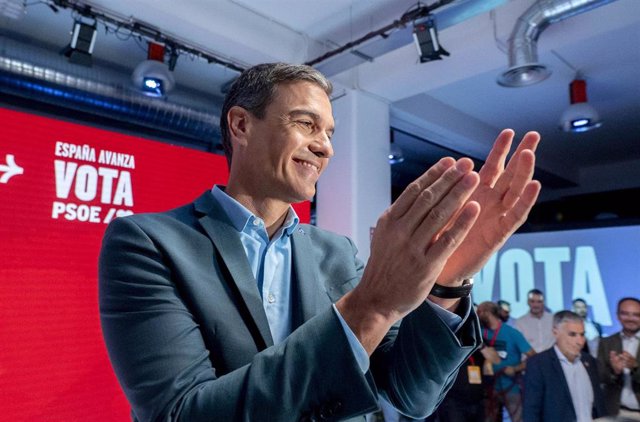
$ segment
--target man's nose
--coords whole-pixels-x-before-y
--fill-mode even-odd
[[[332,146],[331,141],[326,134],[320,134],[314,141],[310,146],[310,150],[317,156],[323,158],[330,158],[334,155],[334,151]]]

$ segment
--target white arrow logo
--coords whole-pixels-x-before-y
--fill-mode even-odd
[[[6,154],[6,165],[0,163],[0,173],[5,172],[0,178],[0,183],[8,183],[10,178],[16,175],[20,175],[24,173],[24,169],[15,163],[15,158],[13,154]]]

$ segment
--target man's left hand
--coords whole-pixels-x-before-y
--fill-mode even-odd
[[[535,150],[540,140],[540,135],[536,132],[527,132],[505,168],[506,158],[511,146],[514,135],[513,130],[505,129],[498,136],[483,166],[479,172],[480,183],[470,199],[479,203],[481,207],[480,215],[464,240],[448,260],[437,282],[443,285],[450,285],[471,277],[479,271],[493,254],[500,248],[513,232],[524,223],[538,196],[541,186],[538,181],[532,180],[535,164]]]

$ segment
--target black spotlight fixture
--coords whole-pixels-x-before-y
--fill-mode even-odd
[[[95,43],[97,30],[95,22],[92,24],[88,24],[81,21],[75,21],[72,32],[72,37],[70,43],[60,52],[65,56],[69,58],[69,62],[89,67],[92,67],[92,55]]]
[[[425,20],[414,23],[413,37],[420,57],[420,62],[422,63],[435,60],[441,60],[443,56],[449,56],[450,54],[439,44],[436,23],[434,18],[432,15],[428,15]]]

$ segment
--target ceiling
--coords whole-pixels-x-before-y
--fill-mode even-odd
[[[561,207],[595,208],[585,219],[606,216],[640,218],[640,206],[631,204],[640,191],[640,8],[637,0],[618,0],[554,24],[542,32],[538,44],[539,59],[553,74],[541,83],[521,88],[507,88],[497,85],[496,79],[507,67],[506,43],[517,18],[535,2],[531,0],[459,0],[437,9],[440,44],[452,54],[439,61],[420,63],[415,45],[410,41],[411,28],[391,30],[388,38],[376,37],[353,49],[370,56],[370,61],[348,51],[316,66],[329,75],[337,87],[336,96],[344,89],[357,89],[389,103],[395,143],[404,151],[405,162],[393,166],[393,183],[399,189],[444,153],[462,154],[477,158],[485,156],[495,136],[504,127],[512,127],[519,136],[532,129],[540,132],[543,139],[538,151],[537,174],[543,183],[542,202],[547,204],[545,218],[560,220],[575,212]],[[178,2],[167,0],[93,0],[85,3],[118,16],[148,24],[169,35],[240,67],[271,61],[306,62],[394,21],[417,4],[412,0],[191,0]],[[0,16],[0,52],[5,55],[30,54],[31,61],[41,63],[45,58],[42,47],[55,56],[47,63],[88,78],[128,77],[132,69],[146,57],[145,42],[122,31],[116,34],[99,30],[94,53],[93,69],[68,64],[56,53],[68,43],[72,20],[71,11],[61,8],[55,14],[45,1],[29,1],[18,19]],[[182,54],[174,71],[178,88],[167,100],[218,109],[225,84],[237,77],[237,71]],[[560,116],[569,103],[568,85],[579,70],[588,84],[588,101],[599,113],[604,123],[600,129],[578,134],[567,134],[558,129]],[[0,0],[0,15],[4,6],[19,0]],[[595,198],[587,207],[584,198]]]

